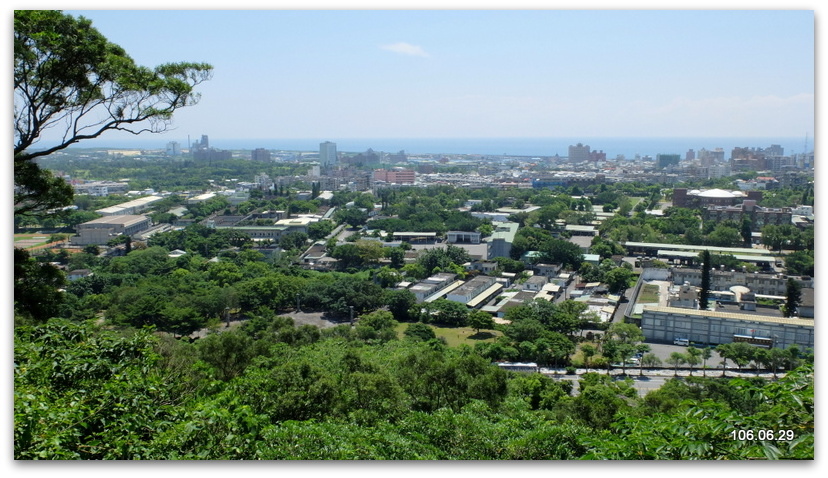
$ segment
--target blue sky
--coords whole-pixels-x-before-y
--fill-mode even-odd
[[[674,136],[706,137],[814,136],[814,13],[810,11],[692,11],[525,10],[521,11],[327,11],[68,10],[70,14],[86,16],[110,40],[124,47],[139,64],[149,66],[178,61],[202,61],[214,65],[214,78],[200,87],[201,103],[176,113],[174,136],[209,134],[211,138],[551,137]]]

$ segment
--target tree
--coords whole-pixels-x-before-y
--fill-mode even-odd
[[[469,326],[475,329],[476,333],[480,333],[480,329],[494,329],[495,324],[493,318],[489,313],[479,310],[474,310],[469,312],[467,321]]]
[[[701,285],[701,289],[699,293],[699,306],[700,310],[707,310],[709,297],[710,287],[711,259],[709,250],[704,249],[701,254],[702,264]]]
[[[355,207],[353,208],[339,208],[334,214],[334,218],[337,222],[345,224],[355,228],[363,225],[367,222],[369,215],[364,211]]]
[[[335,225],[332,221],[326,220],[322,220],[308,225],[308,235],[310,239],[315,240],[320,240],[324,238],[334,230]]]
[[[652,353],[647,354],[643,355],[640,362],[642,366],[646,366],[649,368],[660,366],[662,363],[659,357]]]
[[[702,349],[701,358],[702,356],[703,362],[702,366],[703,370],[703,376],[707,377],[706,376],[706,361],[711,358],[712,354],[712,350],[711,347],[707,346]]]
[[[435,311],[434,322],[450,326],[465,326],[467,321],[468,313],[467,307],[463,304],[445,299],[438,299],[427,305],[428,310]]]
[[[14,248],[14,302],[15,314],[37,322],[44,322],[51,317],[56,316],[60,305],[63,301],[63,293],[57,290],[66,284],[66,279],[63,272],[50,264],[37,262],[25,250]]]
[[[679,366],[686,362],[686,355],[679,352],[672,352],[666,360],[667,363],[674,366],[674,376],[678,376],[677,371]]]
[[[587,373],[589,369],[590,359],[596,354],[597,350],[593,345],[589,344],[585,344],[581,346],[581,351],[584,358],[584,365],[587,371]]]
[[[306,233],[298,231],[294,231],[286,234],[282,236],[279,240],[279,245],[282,249],[287,250],[304,250],[308,237]]]
[[[722,369],[722,377],[725,377],[726,372],[727,360],[731,359],[733,355],[733,343],[728,343],[724,344],[721,344],[715,347],[716,351],[722,359],[721,363]]]
[[[797,309],[801,303],[801,286],[799,282],[792,278],[788,278],[786,285],[786,301],[783,307],[783,315],[786,317],[793,317],[797,311]]]
[[[382,310],[378,310],[368,314],[362,315],[359,319],[358,325],[370,327],[378,331],[392,329],[398,324],[391,312]]]
[[[388,248],[385,248],[385,255],[391,262],[391,267],[395,269],[401,269],[405,264],[404,260],[405,258],[405,250],[401,247],[392,247]]]
[[[685,356],[686,361],[690,367],[690,375],[692,375],[693,367],[700,362],[699,358],[702,354],[702,350],[692,346],[687,348],[686,358]]]
[[[610,292],[613,293],[618,293],[627,288],[630,279],[633,275],[632,271],[624,267],[616,267],[605,274],[604,281],[607,285]]]
[[[717,224],[712,232],[707,237],[706,244],[719,247],[737,247],[743,244],[742,236],[737,228],[721,224]]]
[[[777,374],[778,370],[782,365],[787,355],[786,351],[775,347],[768,349],[762,349],[758,350],[755,356],[755,360],[762,364],[763,366],[772,371],[774,379],[777,379]]]
[[[726,344],[722,344],[716,347],[716,350],[723,359],[723,364],[725,364],[728,359],[734,362],[740,371],[746,365],[754,358],[756,348],[744,342],[734,342]],[[722,377],[725,373],[724,367]]]
[[[465,249],[457,246],[448,245],[445,249],[439,248],[427,249],[418,256],[417,263],[421,265],[426,271],[431,272],[437,267],[441,270],[450,268],[450,264],[455,264],[460,265],[470,261],[471,257]]]
[[[16,10],[14,14],[14,126],[15,214],[42,214],[51,209],[71,204],[72,188],[64,181],[39,168],[33,160],[64,149],[83,140],[96,138],[108,131],[125,131],[136,135],[145,132],[159,133],[166,130],[174,112],[180,108],[196,104],[200,96],[193,91],[195,86],[211,78],[212,66],[201,63],[185,63],[165,64],[152,69],[136,65],[123,48],[111,43],[92,26],[91,21],[82,17],[76,18],[58,11],[30,10]],[[57,139],[56,144],[43,148],[34,148],[49,130],[56,131],[49,139]]]
[[[409,324],[404,332],[405,337],[411,340],[418,341],[426,341],[437,338],[433,328],[426,324],[418,322],[416,323]]]
[[[752,243],[752,222],[749,217],[746,216],[742,218],[740,229],[740,235],[742,236],[743,242],[744,247],[751,247]]]
[[[543,256],[545,262],[556,264],[561,264],[572,269],[577,269],[583,261],[583,255],[579,246],[571,242],[565,240],[552,238],[543,243],[539,249]]]
[[[790,275],[799,275],[814,276],[815,269],[814,254],[813,248],[809,250],[792,252],[785,257],[784,261],[786,273]]]
[[[412,315],[411,310],[416,304],[416,296],[410,290],[406,289],[395,290],[393,289],[388,289],[384,291],[383,300],[388,309],[396,320],[401,321],[407,321],[412,320]]]

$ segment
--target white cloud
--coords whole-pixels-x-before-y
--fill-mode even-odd
[[[380,46],[381,49],[405,55],[425,57],[431,56],[426,52],[419,46],[403,42],[399,42],[397,43],[384,45]]]

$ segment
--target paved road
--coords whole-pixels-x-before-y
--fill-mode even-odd
[[[670,379],[674,378],[675,370],[664,369],[650,370],[644,369],[644,375],[640,377],[638,368],[627,368],[627,376],[622,375],[622,369],[612,369],[610,375],[616,380],[627,378],[632,379],[634,388],[638,391],[639,396],[643,397],[648,393],[659,388]],[[556,380],[566,380],[577,382],[586,369],[577,369],[576,375],[566,375],[564,369],[555,369],[541,368],[540,372]],[[726,377],[759,377],[767,379],[773,379],[772,373],[740,372],[728,369]],[[721,377],[721,370],[707,370],[707,377]],[[678,377],[685,377],[690,376],[690,371],[678,369]],[[578,383],[573,386],[573,395],[578,395],[579,391]],[[589,369],[590,372],[606,374],[606,370]],[[701,370],[695,370],[691,376],[702,376]]]
[[[633,385],[640,397],[644,397],[648,393],[659,388],[668,380],[673,377],[661,376],[646,376],[640,377],[637,375],[628,375],[629,378],[633,379]],[[558,380],[566,380],[576,382],[580,379],[580,375],[566,375],[544,374]],[[579,393],[579,386],[574,382],[572,395],[577,396]],[[618,370],[618,375],[613,375],[613,379],[623,379]],[[605,373],[605,371],[601,371],[597,373]]]

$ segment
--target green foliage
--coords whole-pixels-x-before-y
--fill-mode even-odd
[[[784,261],[786,272],[790,275],[805,275],[813,277],[815,271],[814,250],[807,250],[805,251],[795,251],[785,256],[785,261]]]
[[[796,279],[788,278],[786,285],[786,299],[785,304],[783,307],[783,315],[786,317],[791,317],[795,315],[799,306],[801,303],[801,285]]]
[[[547,263],[560,264],[575,269],[583,262],[583,255],[579,246],[566,240],[556,239],[552,238],[543,243],[539,249],[543,256],[543,261]]]
[[[371,267],[375,266],[384,255],[383,247],[378,241],[364,240],[357,240],[357,241],[336,246],[331,253],[331,256],[339,260],[340,269],[347,270],[354,268]]]
[[[381,287],[373,282],[345,275],[330,281],[315,280],[299,292],[303,309],[319,310],[331,313],[333,316],[342,318],[348,317],[352,306],[356,316],[375,310],[382,306],[383,292]]]
[[[732,408],[720,401],[704,397],[704,390],[717,382],[709,379],[686,387],[679,382],[673,382],[685,390],[673,398],[673,404],[669,410],[662,408],[656,416],[643,418],[632,414],[622,417],[607,431],[586,439],[591,450],[585,457],[592,459],[654,459],[658,460],[721,459],[741,460],[750,459],[814,459],[813,438],[813,383],[809,376],[812,370],[802,369],[777,382],[750,382],[739,379],[731,380],[730,385],[718,389],[736,393],[726,402],[731,404],[748,402],[754,404],[751,410]],[[735,440],[731,433],[740,430],[792,430],[794,439],[789,441],[758,440],[758,435],[754,435],[754,440]],[[669,386],[648,395],[669,393]],[[685,400],[687,393],[694,393],[693,399]]]
[[[211,77],[212,67],[206,64],[184,63],[161,65],[153,69],[137,66],[122,48],[111,43],[92,26],[89,20],[70,16],[58,11],[34,10],[16,10],[14,14],[14,130],[15,192],[15,214],[42,213],[71,203],[73,189],[65,182],[40,169],[32,160],[59,151],[84,139],[95,138],[108,131],[123,130],[135,133],[165,131],[176,109],[196,104],[198,97],[192,88]],[[32,150],[44,132],[49,129],[58,131],[56,137],[63,138],[56,145]]]
[[[630,280],[633,276],[633,272],[627,268],[623,267],[615,267],[604,275],[604,281],[607,285],[610,292],[613,293],[618,293],[626,289]]]
[[[436,269],[443,271],[452,271],[451,265],[461,265],[471,260],[470,256],[466,250],[458,246],[447,245],[445,249],[441,248],[436,248],[428,249],[418,255],[417,263],[426,271],[433,271]]]
[[[416,304],[416,296],[410,290],[406,289],[395,290],[393,289],[386,289],[383,294],[383,300],[396,321],[409,321],[414,319],[414,308]]]
[[[67,283],[64,273],[52,265],[38,262],[31,258],[25,250],[14,248],[14,304],[15,316],[38,322],[43,322],[52,317],[56,316],[63,299],[62,293],[58,289]]]
[[[474,310],[468,313],[468,326],[474,328],[478,334],[481,329],[495,329],[495,324],[493,318],[490,313],[479,310]]]
[[[433,348],[428,342],[396,341],[363,345],[334,335],[325,340],[286,342],[297,330],[287,318],[257,316],[239,330],[210,335],[193,345],[143,333],[124,333],[56,320],[34,327],[18,327],[15,334],[15,458],[21,459],[614,459],[813,458],[813,367],[792,372],[778,381],[700,378],[673,380],[641,402],[627,381],[614,381],[604,374],[589,373],[580,378],[581,392],[573,398],[570,381],[558,382],[538,374],[515,374],[503,371],[469,349]],[[734,441],[729,434],[733,429],[791,429],[796,439],[789,442]],[[381,328],[392,324],[387,314],[377,312],[366,319]]]
[[[456,302],[441,298],[425,305],[426,312],[426,316],[429,317],[429,321],[443,325],[457,327],[466,325],[468,317],[468,308],[463,304]]]
[[[308,238],[308,234],[302,232],[294,231],[283,235],[279,241],[279,246],[285,250],[295,250],[293,249],[304,251]]]
[[[182,230],[175,230],[153,235],[146,244],[151,247],[158,246],[170,251],[177,249],[199,254],[207,258],[211,258],[216,255],[222,250],[234,247],[241,247],[252,243],[252,239],[246,234],[238,230],[209,228],[200,224],[193,224]]]
[[[323,220],[312,223],[308,225],[308,235],[310,239],[315,241],[320,240],[324,238],[334,230],[335,224],[331,221],[327,220]]]
[[[353,208],[339,208],[334,214],[334,219],[339,223],[348,225],[351,227],[358,227],[364,225],[368,219],[368,213],[355,207]]]
[[[92,326],[53,320],[44,325],[32,328],[18,328],[15,332],[14,412],[15,416],[14,442],[16,459],[133,459],[148,458],[148,445],[157,431],[164,428],[176,414],[174,408],[184,398],[176,395],[174,384],[167,384],[164,369],[157,366],[158,357],[152,350],[153,339],[146,331],[128,335],[96,329]]]
[[[408,324],[404,332],[405,337],[412,340],[426,342],[433,339],[436,339],[436,334],[433,328],[426,324],[418,322],[416,323]]]

